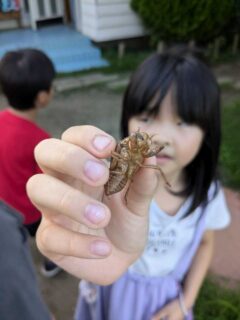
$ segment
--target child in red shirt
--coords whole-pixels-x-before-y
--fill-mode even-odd
[[[0,66],[0,83],[3,91],[8,101],[9,107],[0,112],[0,185],[0,199],[23,215],[24,219],[24,224],[31,236],[35,236],[39,224],[41,219],[41,213],[33,206],[28,197],[26,191],[26,183],[29,178],[40,171],[34,158],[34,147],[41,141],[50,137],[48,133],[42,129],[35,123],[38,112],[47,106],[52,97],[53,92],[52,87],[52,83],[55,76],[55,70],[52,62],[43,52],[33,49],[24,49],[10,52],[9,52],[1,59]],[[46,260],[42,269],[42,273],[46,276],[53,276],[59,271],[58,267]]]

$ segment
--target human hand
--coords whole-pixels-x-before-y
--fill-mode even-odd
[[[179,301],[180,300],[176,299],[172,301],[164,307],[152,317],[152,320],[184,320],[184,316],[180,306]]]
[[[61,140],[55,139],[44,140],[36,148],[35,153],[36,159],[43,173],[32,177],[27,183],[27,192],[32,202],[42,213],[42,220],[37,233],[37,245],[42,253],[62,268],[76,276],[96,283],[105,284],[111,283],[125,271],[130,264],[138,258],[144,248],[147,236],[148,226],[148,209],[158,181],[155,170],[141,169],[134,179],[128,194],[127,205],[124,199],[126,189],[121,192],[108,197],[104,196],[104,185],[108,179],[109,171],[104,159],[110,156],[115,147],[116,143],[112,137],[97,128],[90,126],[80,126],[71,128],[64,132]],[[155,164],[155,158],[148,158],[145,164]],[[105,148],[102,146],[108,142]]]

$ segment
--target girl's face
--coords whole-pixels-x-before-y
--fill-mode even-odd
[[[203,130],[196,125],[188,124],[183,121],[176,113],[172,100],[171,92],[170,90],[162,102],[160,111],[156,117],[150,116],[147,114],[141,114],[130,119],[129,124],[129,133],[138,130],[139,127],[140,130],[154,135],[153,139],[161,143],[167,143],[166,147],[157,155],[157,163],[163,170],[167,178],[171,181],[182,178],[183,169],[195,158],[199,151],[203,140],[204,134]]]

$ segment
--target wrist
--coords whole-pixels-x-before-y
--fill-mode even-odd
[[[184,317],[185,320],[186,318],[187,317],[189,312],[189,308],[187,308],[187,305],[186,307],[184,296],[182,292],[180,290],[178,298],[179,306],[181,310],[182,314]]]
[[[193,295],[191,294],[189,294],[185,292],[184,291],[182,295],[184,303],[186,307],[188,310],[192,308],[194,304],[195,300]]]

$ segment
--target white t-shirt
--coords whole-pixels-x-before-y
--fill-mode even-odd
[[[158,206],[155,201],[152,201],[150,208],[150,220],[148,241],[143,254],[129,269],[130,272],[134,272],[146,276],[165,276],[174,270],[178,262],[181,258],[186,249],[191,243],[193,239],[197,225],[198,220],[202,212],[202,208],[196,208],[193,213],[182,219],[191,203],[191,198],[188,198],[175,215],[171,216],[162,211]],[[220,189],[215,198],[209,203],[205,209],[206,219],[206,230],[223,229],[230,223],[230,215],[225,200],[223,191]],[[212,186],[209,191],[208,196],[211,200],[214,188]]]

